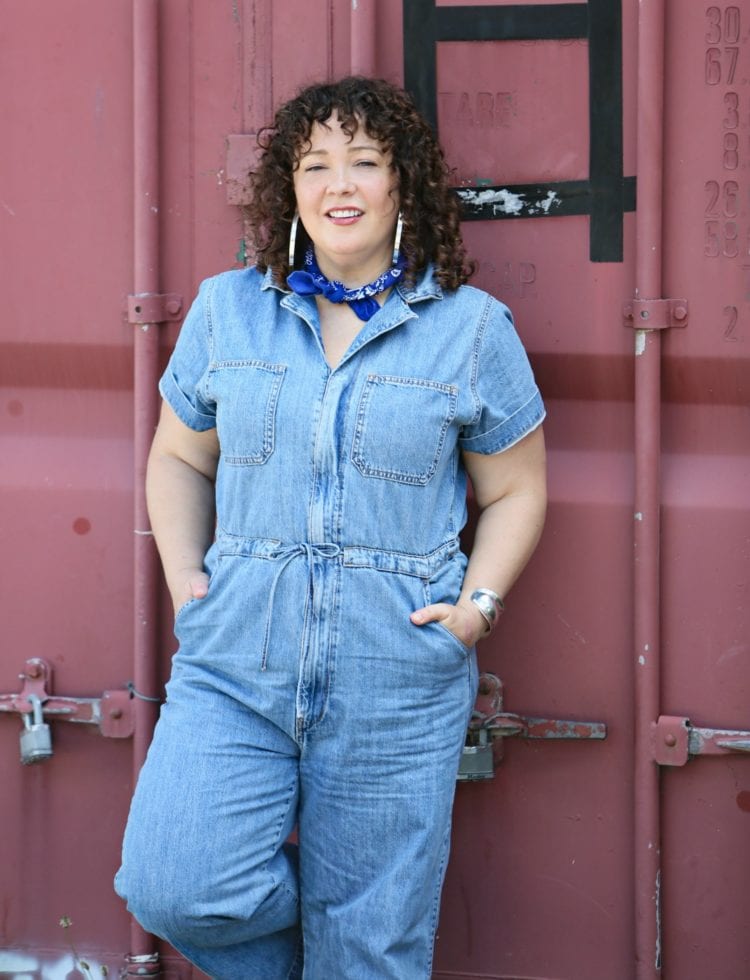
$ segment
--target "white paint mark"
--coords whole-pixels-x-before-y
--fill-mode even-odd
[[[80,969],[80,959],[77,964],[73,954],[64,954],[60,957],[47,959],[30,955],[24,951],[8,949],[0,951],[0,975],[10,977],[14,980],[32,980],[41,976],[46,980],[66,980],[71,976],[84,976]],[[113,976],[112,965],[107,966],[98,962],[87,955],[85,960],[89,967],[86,976],[107,976],[103,967]]]
[[[646,345],[646,335],[647,331],[643,330],[636,330],[635,335],[635,356],[638,357],[642,355],[645,351]]]
[[[505,188],[478,190],[463,188],[458,193],[465,203],[477,206],[491,205],[494,213],[517,215],[524,211],[529,215],[541,213],[548,214],[553,206],[558,207],[563,203],[557,193],[549,190],[545,199],[535,203],[525,203],[525,195],[512,193]]]
[[[496,190],[492,189],[483,190],[463,189],[458,193],[466,203],[479,206],[486,205],[492,205],[494,213],[518,214],[523,210],[524,204],[523,195],[513,194],[504,188]]]
[[[543,201],[539,202],[538,206],[534,207],[534,206],[529,207],[528,212],[530,214],[538,213],[538,211],[542,211],[547,215],[552,205],[560,206],[562,202],[556,192],[548,191],[547,196]]]
[[[352,10],[355,11],[358,9],[358,4],[357,0],[352,0]]]
[[[559,614],[558,614],[557,618],[561,621],[566,628],[569,629],[573,636],[583,645],[587,644],[585,637]]]
[[[160,209],[156,206],[151,205],[150,209],[154,214],[158,214],[159,210]]]
[[[644,646],[644,650],[645,652],[649,652],[650,648],[650,646],[647,642]]]
[[[15,211],[4,201],[1,202],[3,208],[12,216],[16,215]]]
[[[643,521],[643,513],[641,512],[636,512],[634,515],[634,519],[638,521]]]

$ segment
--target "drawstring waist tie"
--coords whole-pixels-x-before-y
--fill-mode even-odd
[[[301,647],[303,651],[307,635],[309,604],[313,589],[314,560],[319,559],[336,561],[348,568],[365,568],[428,579],[437,573],[460,549],[458,538],[453,538],[428,554],[423,555],[359,546],[341,546],[334,543],[287,543],[278,539],[241,537],[220,533],[216,540],[218,556],[255,557],[279,562],[270,587],[264,629],[260,670],[266,670],[275,596],[279,580],[292,561],[298,558],[305,558],[308,571],[308,585],[305,598]]]

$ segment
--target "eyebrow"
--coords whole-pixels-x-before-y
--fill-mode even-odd
[[[367,150],[373,151],[379,153],[382,157],[383,152],[380,148],[374,145],[357,145],[353,146],[347,147],[347,152],[352,153]],[[324,149],[318,150],[310,150],[302,154],[302,156],[319,155],[319,156],[328,155],[329,151]]]

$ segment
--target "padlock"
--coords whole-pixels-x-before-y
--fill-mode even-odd
[[[487,729],[481,728],[478,732],[478,739],[477,744],[468,744],[464,746],[457,776],[457,781],[465,781],[488,780],[494,778],[494,767],[493,748],[488,739]]]
[[[42,761],[51,757],[53,753],[50,726],[43,721],[42,703],[38,695],[30,694],[28,699],[32,706],[31,720],[29,713],[22,714],[24,728],[20,736],[20,757],[22,764],[26,765]]]

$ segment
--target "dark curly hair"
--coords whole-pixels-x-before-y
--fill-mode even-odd
[[[391,153],[399,181],[400,204],[404,222],[401,249],[407,260],[404,280],[411,285],[429,262],[434,262],[436,278],[444,289],[454,290],[467,281],[476,268],[467,258],[461,235],[458,202],[450,187],[449,172],[441,149],[431,129],[405,91],[383,80],[354,76],[334,82],[311,85],[278,109],[272,125],[263,129],[258,136],[261,153],[257,169],[249,174],[253,197],[246,210],[256,256],[256,266],[262,273],[271,268],[277,281],[283,284],[288,274],[288,244],[295,207],[293,176],[301,154],[308,147],[313,124],[324,123],[337,113],[344,131],[353,136],[360,123],[369,137],[378,141]]]

